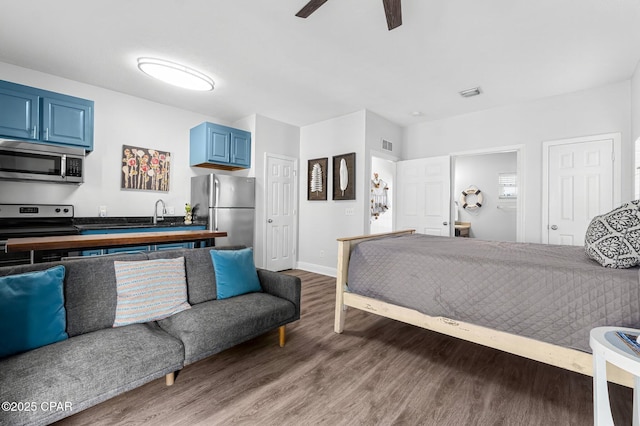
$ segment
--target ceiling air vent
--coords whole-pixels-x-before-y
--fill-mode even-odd
[[[382,149],[388,151],[392,152],[393,150],[393,143],[389,141],[382,139]]]

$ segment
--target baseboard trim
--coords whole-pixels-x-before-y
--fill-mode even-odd
[[[337,268],[332,268],[320,265],[304,262],[297,262],[297,269],[300,269],[306,271],[320,274],[330,276],[335,278],[337,275]]]

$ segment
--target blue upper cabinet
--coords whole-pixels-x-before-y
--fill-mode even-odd
[[[205,122],[191,129],[190,134],[190,165],[193,166],[229,170],[236,170],[250,168],[251,164],[251,133],[249,132],[229,127],[207,122]]]
[[[230,157],[230,133],[224,129],[220,129],[219,126],[211,125],[213,126],[207,126],[206,131],[207,132],[206,139],[206,157],[208,162],[229,163]]]
[[[11,88],[0,85],[0,135],[24,139],[37,139],[39,132],[38,126],[39,110],[39,97],[35,94],[18,91]]]
[[[26,140],[30,141],[83,148],[88,151],[93,151],[93,116],[94,102],[92,101],[21,85],[0,80],[0,137],[6,137]]]
[[[251,135],[249,132],[241,131],[236,131],[232,133],[231,148],[231,163],[249,168],[251,164]]]
[[[58,143],[76,146],[91,150],[93,146],[93,125],[92,106],[67,99],[53,98],[46,97],[42,99],[42,127],[44,135],[44,141],[52,143]]]

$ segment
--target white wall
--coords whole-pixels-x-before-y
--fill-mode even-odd
[[[498,209],[499,205],[505,206],[498,197],[498,173],[515,172],[517,167],[517,154],[514,152],[489,154],[462,156],[454,157],[454,201],[457,201],[463,190],[467,189],[471,184],[478,187],[483,195],[483,206],[477,210],[463,209],[461,204],[458,208],[460,222],[471,222],[470,236],[478,239],[501,241],[517,241],[516,209]],[[515,201],[510,203],[515,208]]]
[[[190,198],[190,177],[207,171],[196,172],[189,165],[189,129],[205,120],[224,124],[230,124],[218,119],[152,102],[101,88],[84,84],[0,62],[0,74],[4,80],[92,100],[95,102],[95,114],[94,151],[85,158],[85,183],[79,186],[24,182],[0,182],[0,203],[67,203],[75,205],[76,217],[97,216],[99,205],[107,205],[108,216],[152,216],[156,199],[162,198],[168,206],[173,206],[177,215],[182,214],[184,205]],[[120,184],[122,160],[121,150],[124,144],[169,151],[172,157],[170,188],[169,192],[155,192],[120,190]]]
[[[640,138],[640,61],[636,67],[634,74],[631,80],[631,113],[632,131],[632,135],[631,140],[634,141]]]
[[[631,141],[631,81],[625,81],[603,87],[539,100],[523,104],[513,105],[411,126],[406,129],[404,138],[403,159],[411,159],[443,155],[485,148],[495,148],[524,144],[524,177],[526,184],[524,196],[525,210],[525,242],[541,242],[542,142],[579,136],[618,132],[622,133],[622,197],[625,202],[633,197],[633,147]]]
[[[341,117],[302,127],[300,134],[300,184],[299,245],[298,268],[335,276],[337,264],[337,238],[364,234],[365,198],[365,181],[363,171],[369,160],[365,158],[365,123],[366,111],[363,110]],[[346,200],[336,201],[332,200],[332,179],[333,173],[332,156],[345,154],[356,152],[356,201]],[[329,165],[327,173],[328,201],[308,201],[306,191],[308,167],[307,160],[327,157]],[[345,213],[347,208],[354,209],[354,215],[348,217]]]
[[[373,173],[371,169],[372,159],[374,156],[382,159],[386,159],[392,161],[397,161],[401,159],[402,148],[403,144],[403,129],[396,124],[370,111],[365,111],[365,148],[367,156],[365,164],[365,168],[360,176],[367,181],[366,188],[368,195],[369,187],[369,183]],[[363,219],[365,226],[365,233],[373,233],[371,226],[369,210],[369,201],[368,198],[364,200],[364,215]],[[391,152],[382,149],[382,139],[393,143],[393,151]]]
[[[337,263],[337,238],[349,236],[363,235],[369,232],[370,224],[369,201],[368,195],[370,189],[371,163],[373,155],[390,160],[399,160],[402,147],[402,128],[370,111],[362,110],[357,112],[311,125],[302,128],[300,135],[300,186],[299,245],[298,267],[302,269],[335,276]],[[333,173],[332,156],[356,152],[356,200],[332,201],[332,179]],[[327,157],[329,164],[327,185],[329,190],[327,201],[307,201],[307,160]],[[382,150],[382,138],[393,143],[394,152],[390,153]],[[347,209],[353,209],[353,216],[345,214]]]
[[[267,153],[287,156],[299,161],[300,155],[300,128],[262,116],[258,115],[255,117],[254,143],[252,164],[255,172],[256,182],[256,213],[255,246],[254,250],[257,267],[264,267],[264,249],[266,245],[265,225],[266,221],[265,192],[266,174],[265,165],[265,157]]]
[[[631,111],[632,133],[631,139],[635,146],[634,167],[635,178],[634,181],[635,185],[634,196],[636,199],[640,198],[640,170],[637,169],[640,167],[640,61],[636,67],[634,74],[631,80]]]

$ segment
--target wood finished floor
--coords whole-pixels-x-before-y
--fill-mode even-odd
[[[344,334],[333,333],[333,315],[335,294],[333,278],[301,271],[290,271],[303,279],[301,320],[287,327],[287,345],[279,349],[277,330],[184,368],[171,388],[164,385],[164,377],[61,421],[58,425],[389,425],[593,425],[592,379],[588,377],[353,309],[349,310]],[[616,424],[631,424],[632,389],[610,384],[610,396]]]

